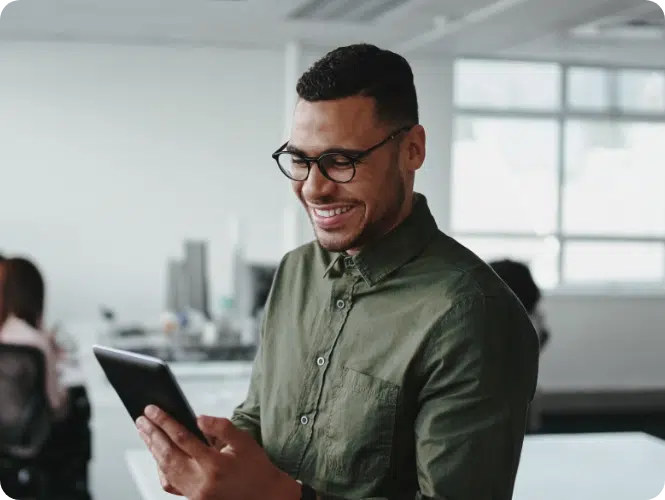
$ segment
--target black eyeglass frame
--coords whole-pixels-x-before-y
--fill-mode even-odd
[[[309,157],[301,155],[295,152],[283,150],[288,145],[288,141],[275,151],[271,156],[275,160],[280,171],[288,178],[296,182],[303,182],[307,180],[311,171],[312,164],[316,163],[322,175],[332,182],[343,184],[351,182],[354,178],[356,174],[356,163],[365,158],[373,152],[398,137],[401,133],[409,131],[415,126],[413,125],[403,126],[393,132],[387,137],[378,143],[365,150],[353,154],[341,152],[327,152],[317,157]],[[345,181],[339,181],[334,179],[329,176],[325,168],[322,168],[320,161],[324,158],[331,155],[342,156],[348,159],[353,171],[351,177]],[[295,179],[284,170],[279,161],[279,156],[283,154],[287,154],[295,156],[307,163],[307,173],[304,179]]]

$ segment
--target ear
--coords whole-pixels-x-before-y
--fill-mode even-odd
[[[426,134],[424,128],[420,125],[415,125],[409,132],[405,142],[406,148],[406,165],[409,170],[413,172],[421,168],[424,162],[426,153]]]

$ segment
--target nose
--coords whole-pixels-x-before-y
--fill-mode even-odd
[[[318,164],[313,163],[309,175],[302,187],[302,192],[306,199],[313,200],[323,198],[332,195],[337,188],[337,184],[327,178],[322,174]]]

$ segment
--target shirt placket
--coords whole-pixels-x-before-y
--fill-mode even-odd
[[[299,475],[307,452],[309,448],[313,432],[314,421],[317,415],[330,365],[329,361],[336,351],[350,310],[353,302],[353,290],[358,280],[354,269],[350,268],[339,278],[334,280],[332,288],[328,313],[328,326],[326,334],[320,337],[318,348],[313,351],[310,362],[313,369],[307,371],[311,374],[312,384],[308,392],[310,397],[306,399],[306,405],[303,405],[300,417],[301,434],[303,434],[303,444],[300,454],[296,473]]]

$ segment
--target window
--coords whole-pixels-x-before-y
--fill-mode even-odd
[[[586,121],[570,120],[565,125],[566,160],[565,165],[562,229],[564,233],[577,234],[627,236],[654,236],[665,237],[665,130],[665,123],[615,123],[608,121]]]
[[[451,233],[484,260],[512,258],[528,262],[537,281],[542,287],[591,285],[595,286],[665,284],[665,169],[661,166],[665,157],[665,71],[616,69],[523,62],[467,60],[455,64],[455,107],[451,178]]]
[[[665,73],[657,71],[643,70],[629,70],[582,67],[572,67],[567,72],[567,105],[569,109],[581,111],[601,111],[618,110],[619,112],[652,114],[665,112]]]
[[[572,109],[587,111],[600,111],[609,109],[611,100],[610,78],[607,70],[600,68],[596,68],[576,67],[569,70],[567,76],[567,105]]]
[[[655,284],[665,280],[665,247],[660,243],[620,242],[575,242],[571,241],[565,244],[563,254],[563,281],[572,284],[605,283],[614,284],[632,283]]]
[[[619,71],[617,74],[617,104],[620,109],[627,112],[648,113],[661,113],[665,112],[665,73],[652,71]]]
[[[558,269],[559,247],[558,239],[552,237],[536,238],[513,238],[459,237],[457,240],[487,262],[498,260],[508,257],[525,262],[529,265],[535,280],[544,287],[553,287],[559,282]]]
[[[456,63],[454,84],[455,100],[459,106],[504,109],[508,108],[527,109],[554,110],[559,106],[560,94],[559,76],[560,72],[558,65],[547,63],[533,63],[467,60],[461,60]]]
[[[452,181],[455,188],[452,194],[452,226],[454,231],[483,232],[551,233],[556,229],[558,157],[557,123],[553,120],[525,119],[503,119],[468,117],[456,118],[456,132],[453,145],[453,158]]]

